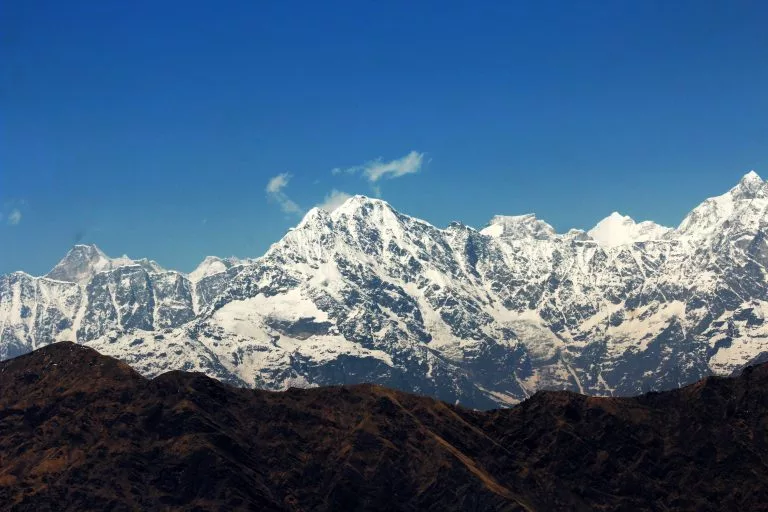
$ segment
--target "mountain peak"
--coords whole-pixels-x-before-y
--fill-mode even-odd
[[[140,374],[125,363],[111,357],[103,355],[91,348],[68,341],[53,343],[18,357],[0,362],[0,371],[4,393],[12,393],[15,387],[21,385],[26,386],[29,393],[32,388],[38,390],[37,396],[43,393],[54,395],[82,391],[90,391],[95,387],[104,387],[109,388],[120,387],[143,380]]]
[[[766,199],[766,184],[755,171],[750,171],[742,177],[738,184],[724,194],[707,199],[689,213],[681,223],[677,230],[678,234],[685,237],[700,238],[707,238],[716,233],[726,223],[731,224],[735,221],[742,225],[759,222],[760,215],[755,213],[742,217],[743,213],[750,211],[749,204],[758,198]]]
[[[139,260],[132,260],[126,255],[116,258],[111,258],[94,244],[77,244],[72,247],[65,256],[45,277],[56,280],[62,281],[83,283],[92,277],[96,273],[125,266],[138,265],[150,272],[160,272],[164,270],[155,261],[144,258]]]
[[[537,218],[534,213],[513,216],[495,215],[486,227],[479,232],[485,235],[495,237],[502,237],[514,239],[518,239],[531,238],[539,240],[548,240],[557,236],[554,228],[549,224]]]
[[[605,220],[610,219],[620,220],[624,222],[629,222],[634,223],[634,221],[630,216],[624,215],[617,211],[613,211]]]
[[[739,182],[731,191],[732,195],[739,198],[754,198],[759,190],[766,184],[759,175],[753,170],[743,176]]]
[[[647,221],[637,223],[629,216],[623,215],[616,211],[614,211],[607,217],[598,222],[596,226],[588,231],[588,235],[602,246],[609,248],[630,244],[636,242],[659,239],[672,229]]]
[[[566,239],[581,241],[587,241],[591,239],[585,230],[580,229],[572,228],[562,236]]]
[[[95,244],[74,244],[71,250],[76,250],[93,251],[103,253]]]
[[[224,272],[240,261],[235,258],[222,258],[215,256],[207,256],[198,266],[195,270],[188,274],[189,279],[193,282],[198,281],[205,277],[223,272]]]
[[[109,268],[111,260],[108,256],[95,245],[91,244],[87,245],[81,244],[77,244],[71,248],[62,260],[48,273],[46,277],[57,280],[64,281],[78,282],[86,279],[94,273]]]
[[[108,258],[104,252],[94,244],[75,244],[68,252],[67,256],[74,255],[86,255],[89,257],[99,257]]]
[[[368,196],[358,194],[350,197],[331,213],[336,217],[344,213],[352,213],[361,209],[372,208],[377,208],[385,207],[391,209],[391,205],[387,202],[381,199],[368,197]]]
[[[763,183],[763,181],[761,177],[754,170],[750,170],[749,172],[744,175],[740,181],[743,183],[744,182],[756,182]]]
[[[362,218],[367,224],[373,223],[380,227],[399,223],[404,216],[400,214],[387,202],[381,199],[368,197],[363,195],[356,195],[351,197],[328,215],[328,218],[335,222],[343,221],[342,219]]]

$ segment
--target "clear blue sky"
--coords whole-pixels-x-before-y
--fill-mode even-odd
[[[768,1],[449,2],[373,1],[328,2],[64,1],[5,0],[0,13],[0,273],[19,269],[43,274],[77,241],[97,244],[109,254],[153,258],[166,267],[189,271],[207,254],[258,257],[301,217],[282,210],[280,201],[290,200],[302,210],[320,202],[332,190],[373,195],[376,188],[397,209],[443,227],[455,219],[481,228],[492,215],[534,212],[560,230],[590,227],[613,210],[673,226],[702,199],[726,191],[749,169],[768,175]],[[363,171],[332,174],[330,170],[401,158],[413,150],[424,155],[418,172],[370,183]],[[291,176],[271,197],[265,189],[270,179],[286,172]]]

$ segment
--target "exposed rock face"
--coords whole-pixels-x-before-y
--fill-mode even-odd
[[[229,382],[270,389],[303,386],[373,382],[479,408],[513,404],[541,389],[564,389],[596,395],[628,395],[677,387],[711,374],[729,374],[768,349],[768,273],[768,184],[750,172],[731,191],[698,205],[675,230],[613,214],[589,232],[572,230],[563,235],[532,215],[496,217],[481,232],[455,222],[443,230],[395,211],[384,201],[355,196],[330,213],[314,208],[261,258],[250,260],[209,258],[191,275],[165,270],[149,260],[110,259],[93,246],[76,246],[49,275],[36,278],[20,272],[0,277],[0,358],[9,358],[58,340],[75,340],[126,361],[147,377],[175,369],[202,371]]]
[[[279,393],[230,387],[198,373],[170,372],[148,381],[125,364],[80,345],[59,342],[0,365],[0,510],[381,510],[585,511],[653,510],[768,510],[768,365],[752,367],[735,379],[711,377],[683,389],[631,398],[593,398],[569,392],[540,392],[515,408],[480,412],[373,385],[288,390]]]

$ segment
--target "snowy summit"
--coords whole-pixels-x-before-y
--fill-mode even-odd
[[[610,248],[640,242],[652,240],[660,240],[673,229],[662,226],[650,221],[636,223],[631,217],[622,215],[618,212],[614,212],[601,221],[593,228],[586,233],[602,246]]]

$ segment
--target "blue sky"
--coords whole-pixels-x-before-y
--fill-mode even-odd
[[[379,194],[399,210],[445,227],[453,219],[481,228],[492,215],[534,212],[563,232],[571,227],[588,228],[613,211],[674,226],[702,199],[726,191],[750,168],[768,176],[768,6],[766,2],[637,1],[627,2],[384,2],[8,1],[0,9],[0,274],[18,269],[44,274],[76,242],[96,243],[112,256],[151,257],[166,267],[189,271],[206,255],[257,257],[299,220],[301,212],[322,201],[332,192]]]

